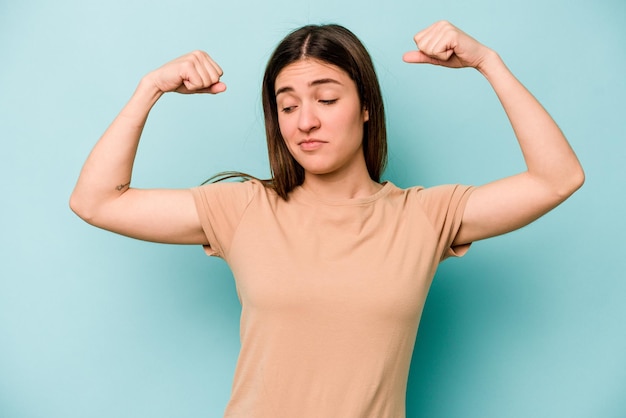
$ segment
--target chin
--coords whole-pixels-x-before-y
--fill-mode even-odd
[[[335,170],[328,169],[316,168],[310,168],[304,167],[305,174],[320,176],[330,174]]]
[[[313,164],[309,161],[304,163],[298,161],[305,173],[308,173],[314,175],[322,175],[329,174],[336,170],[336,168],[328,164]]]

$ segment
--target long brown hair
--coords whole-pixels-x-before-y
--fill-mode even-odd
[[[280,132],[275,91],[275,81],[280,72],[288,65],[303,59],[314,59],[334,65],[345,71],[355,83],[362,106],[368,111],[369,119],[364,125],[363,146],[365,160],[369,175],[374,181],[379,182],[387,160],[387,149],[385,115],[381,91],[371,58],[365,47],[351,31],[339,25],[329,24],[325,25],[308,25],[295,30],[286,36],[277,46],[267,64],[262,86],[262,97],[271,179],[263,181],[267,187],[271,187],[286,201],[290,192],[304,182],[304,169],[291,155]],[[222,179],[236,177],[252,178],[242,173],[227,172],[212,178]]]

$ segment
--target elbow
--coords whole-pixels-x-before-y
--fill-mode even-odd
[[[69,206],[72,211],[75,214],[82,219],[84,219],[85,215],[84,216],[85,211],[80,198],[76,196],[76,192],[73,192],[70,197],[69,202]]]
[[[563,201],[568,198],[578,190],[582,187],[585,181],[585,174],[580,163],[575,168],[569,172],[564,178],[565,180],[561,182],[561,186],[559,189],[558,194]]]
[[[582,187],[585,181],[585,174],[583,168],[582,170],[582,166],[579,165],[579,168],[576,177],[575,176],[576,182],[576,186],[574,191],[575,191]]]
[[[579,164],[578,164],[575,171],[570,175],[572,184],[571,187],[571,193],[569,194],[573,194],[576,191],[582,187],[585,181],[585,174],[583,169],[581,165]]]
[[[90,205],[87,204],[85,199],[80,197],[80,195],[75,192],[73,192],[69,200],[69,206],[72,211],[80,218],[89,224],[93,224],[94,222],[93,208],[90,208]]]

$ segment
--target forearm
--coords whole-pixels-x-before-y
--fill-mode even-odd
[[[529,175],[545,184],[557,195],[565,198],[575,191],[582,183],[584,179],[584,173],[576,156],[562,132],[550,115],[525,87],[518,81],[495,52],[490,51],[477,69],[488,79],[498,97],[509,119],[522,151]]]
[[[70,201],[71,208],[83,218],[91,218],[104,204],[119,197],[129,189],[134,161],[141,134],[149,113],[152,107],[163,93],[146,78],[142,80],[131,98],[96,144],[87,159],[82,169]]]

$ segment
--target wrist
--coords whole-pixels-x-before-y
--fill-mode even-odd
[[[484,57],[481,61],[476,67],[477,70],[487,78],[489,78],[493,75],[498,72],[506,69],[506,67],[500,56],[493,49],[488,49],[488,50]]]
[[[144,76],[140,81],[128,102],[121,111],[119,116],[123,117],[127,119],[136,120],[140,121],[140,125],[144,123],[145,119],[152,108],[163,94],[163,92],[152,82],[148,76]]]
[[[164,93],[156,84],[152,79],[149,73],[141,79],[135,90],[131,99],[131,102],[138,106],[143,107],[151,108],[159,99]]]
[[[143,95],[151,97],[156,97],[156,99],[160,98],[165,92],[160,88],[158,84],[154,79],[153,72],[152,72],[145,75],[140,81],[135,92]]]

